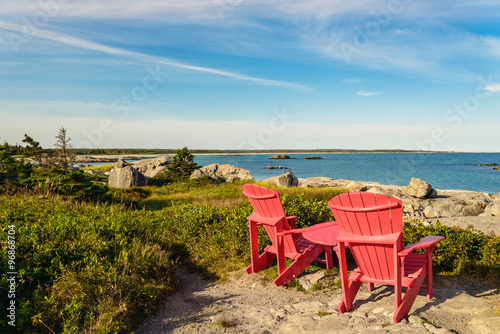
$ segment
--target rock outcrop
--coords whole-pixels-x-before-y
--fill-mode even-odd
[[[438,220],[445,225],[466,228],[470,224],[476,229],[488,234],[500,235],[500,195],[461,190],[434,190],[429,191],[429,187],[422,181],[424,191],[418,194],[426,193],[427,197],[417,198],[408,194],[408,187],[393,185],[386,185],[376,182],[355,181],[322,177],[299,178],[299,187],[331,187],[346,188],[350,191],[362,191],[385,194],[403,200],[403,213],[406,219],[416,219],[420,221],[433,223]]]
[[[147,185],[147,178],[141,173],[136,169],[121,159],[116,162],[112,171],[110,172],[108,180],[108,186],[116,188],[125,188],[145,186]]]
[[[227,182],[232,182],[235,178],[243,181],[250,180],[255,180],[251,174],[248,170],[242,168],[227,164],[220,164],[216,163],[214,164],[208,165],[196,170],[191,174],[190,179],[194,179],[206,176],[210,177],[219,182],[224,180]]]
[[[297,177],[291,171],[287,171],[282,174],[278,176],[273,177],[261,180],[261,182],[270,183],[278,186],[285,187],[297,187],[299,183],[299,181]]]
[[[155,158],[143,160],[132,163],[132,166],[148,178],[154,178],[161,174],[165,170],[167,165],[171,164],[171,159],[166,156]]]
[[[487,215],[492,216],[500,216],[500,200],[499,202],[498,200],[491,203],[487,206],[485,207],[484,211]]]

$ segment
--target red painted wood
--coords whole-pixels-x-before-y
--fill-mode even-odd
[[[316,260],[327,264],[327,268],[333,268],[332,249],[328,247],[314,243],[306,239],[302,235],[302,229],[292,229],[291,227],[295,228],[295,220],[299,217],[286,217],[279,195],[276,191],[260,186],[246,183],[243,187],[243,193],[249,200],[255,211],[248,217],[250,232],[250,242],[252,263],[247,269],[247,273],[254,273],[265,268],[275,257],[277,260],[279,277],[274,281],[277,286],[291,282],[296,277],[312,262]],[[258,255],[257,226],[262,226],[268,235],[272,245],[266,248],[263,254]],[[287,268],[285,261],[287,257],[295,261]],[[316,258],[323,252],[327,253],[324,261]]]
[[[361,282],[367,282],[371,288],[374,283],[395,285],[395,311],[393,320],[396,323],[407,316],[420,289],[427,288],[427,297],[432,299],[432,250],[436,244],[445,238],[438,236],[426,237],[416,244],[403,247],[402,202],[395,198],[380,194],[354,192],[342,194],[331,199],[328,204],[339,225],[340,231],[337,239],[340,245],[336,249],[340,264],[343,293],[343,298],[339,307],[339,312],[349,311]],[[345,262],[345,243],[350,249],[358,266],[348,277]],[[425,247],[427,254],[416,254],[411,252]],[[407,287],[407,291],[402,299],[402,287]],[[427,276],[427,284],[424,288],[422,282]]]

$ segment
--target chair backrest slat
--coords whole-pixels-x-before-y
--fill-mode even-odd
[[[382,194],[364,193],[344,193],[330,200],[329,205],[340,227],[341,231],[360,236],[373,236],[390,234],[398,232],[402,232],[402,205],[400,200]],[[392,279],[395,273],[394,264],[394,249],[393,245],[378,244],[372,244],[359,242],[348,244],[361,271],[366,275],[373,278],[384,279]],[[398,246],[398,250],[403,248],[402,240]]]
[[[257,215],[266,218],[282,218],[275,225],[266,224],[262,224],[267,233],[273,245],[277,246],[277,238],[276,233],[285,230],[291,230],[283,207],[278,192],[264,187],[252,184],[245,184],[243,187],[243,193],[250,201]],[[296,252],[296,247],[291,234],[283,237],[284,248],[286,253],[292,253]]]

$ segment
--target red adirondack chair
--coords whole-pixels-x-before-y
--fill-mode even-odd
[[[243,193],[250,201],[255,211],[247,218],[249,222],[251,255],[252,262],[250,266],[245,269],[248,274],[257,272],[266,268],[276,257],[278,269],[278,277],[273,281],[277,287],[286,284],[294,280],[311,262],[315,261],[326,263],[328,269],[333,268],[333,258],[331,246],[320,245],[307,240],[302,235],[303,231],[324,227],[327,224],[337,224],[335,222],[319,224],[304,229],[296,229],[296,221],[299,217],[293,216],[287,217],[283,208],[279,195],[276,191],[260,186],[246,183],[243,187]],[[263,253],[259,256],[257,232],[257,226],[263,226],[273,244],[266,247]],[[286,258],[295,260],[287,268],[285,262]],[[325,252],[325,260],[317,259],[321,252]]]
[[[336,248],[341,276],[343,297],[338,309],[341,314],[350,310],[355,297],[362,282],[368,282],[371,289],[374,283],[389,285],[394,285],[395,295],[395,311],[393,319],[395,324],[407,316],[420,289],[427,289],[427,299],[432,299],[432,250],[437,243],[445,239],[441,236],[429,236],[414,244],[404,247],[403,246],[402,202],[395,198],[380,194],[352,192],[339,195],[330,200],[328,204],[340,227],[340,233],[337,238],[338,244]],[[345,252],[346,246],[350,249],[358,266],[348,277]],[[415,250],[426,248],[426,254],[411,253]],[[402,299],[402,287],[407,287],[406,293]],[[423,285],[424,277],[427,277],[427,285]]]

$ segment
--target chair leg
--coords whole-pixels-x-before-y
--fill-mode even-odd
[[[326,264],[327,269],[333,269],[334,265],[333,262],[333,258],[332,247],[330,246],[325,246],[324,248]]]
[[[433,276],[432,267],[433,269],[432,260],[432,250],[427,249],[427,262],[426,266],[427,276],[427,282],[426,286],[427,294],[427,299],[432,299],[433,295]]]
[[[352,307],[352,305],[362,283],[363,282],[355,281],[351,281],[347,289],[343,289],[343,296],[338,308],[339,313],[342,313],[350,311]]]
[[[369,291],[373,291],[374,289],[374,283],[368,283],[368,289]]]
[[[353,281],[349,282],[348,277],[346,259],[345,249],[345,245],[343,242],[339,242],[339,244],[333,249],[336,251],[339,262],[340,275],[341,279],[342,287],[342,292],[343,296],[338,308],[339,313],[343,313],[348,311],[352,309],[352,304],[359,289],[362,283],[358,281]]]
[[[407,290],[400,304],[396,306],[394,317],[393,316],[394,323],[398,323],[401,320],[407,316],[421,288],[424,279],[426,275],[426,269],[424,265],[423,271],[413,282],[412,286],[407,288]]]
[[[294,259],[294,262],[281,272],[279,265],[279,276],[274,280],[275,286],[280,286],[289,283],[299,276],[324,250],[324,248],[318,245],[311,250],[305,253]],[[280,260],[278,256],[278,265]],[[283,263],[285,259],[283,256]]]
[[[253,257],[252,262],[252,264],[247,267],[246,270],[247,274],[252,274],[264,269],[276,258],[276,254],[271,253],[267,251],[264,251],[261,255],[254,259]]]

